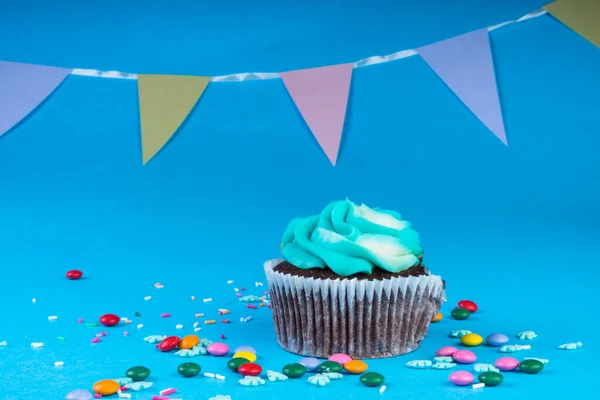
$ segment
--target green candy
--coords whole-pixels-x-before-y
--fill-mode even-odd
[[[478,380],[483,383],[487,386],[497,386],[503,382],[503,376],[499,373],[492,371],[487,371],[489,372],[485,372],[481,373],[478,377]]]
[[[127,377],[132,379],[134,381],[143,381],[148,378],[151,372],[148,368],[141,366],[136,366],[127,370],[126,375]]]
[[[367,372],[360,377],[360,381],[365,385],[369,387],[376,387],[381,385],[384,381],[384,376],[378,373],[374,372]]]
[[[459,320],[465,320],[469,318],[471,314],[472,313],[468,310],[464,308],[457,307],[451,311],[451,315],[454,319]]]
[[[317,369],[318,372],[341,372],[343,368],[343,367],[340,363],[333,361],[324,361],[326,362],[321,363]]]
[[[527,373],[528,374],[536,374],[543,370],[544,366],[544,364],[538,360],[532,359],[526,359],[519,364],[519,369],[523,372]]]
[[[284,366],[282,370],[283,374],[290,378],[298,378],[304,375],[307,371],[306,367],[304,365],[297,363],[293,363],[285,366]]]
[[[177,369],[178,373],[185,377],[192,377],[196,375],[201,371],[201,367],[197,364],[192,362],[188,362],[180,365],[179,365]]]
[[[228,361],[227,363],[227,367],[231,370],[235,372],[238,372],[239,367],[244,364],[249,363],[251,362],[245,358],[240,357],[238,358],[234,358]]]
[[[135,312],[135,316],[138,317],[142,316],[141,315],[139,312]]]

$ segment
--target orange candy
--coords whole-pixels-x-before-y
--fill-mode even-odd
[[[109,396],[117,393],[120,387],[117,381],[111,380],[102,380],[95,383],[92,388],[95,393],[105,396]]]
[[[344,368],[348,373],[353,374],[360,374],[366,371],[368,367],[366,363],[362,361],[358,360],[353,360],[344,364]]]
[[[183,337],[179,343],[178,346],[179,349],[191,349],[199,343],[199,337],[196,335],[188,335],[184,337]]]
[[[439,312],[438,312],[435,317],[430,321],[432,322],[436,322],[440,321],[443,317],[443,315]]]

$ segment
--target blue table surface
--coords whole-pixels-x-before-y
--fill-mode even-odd
[[[233,400],[278,398],[369,399],[506,398],[589,399],[597,397],[596,289],[600,262],[600,134],[600,51],[549,15],[490,34],[510,146],[505,147],[461,104],[419,57],[355,70],[348,116],[338,165],[333,169],[304,125],[279,80],[211,85],[181,131],[154,160],[142,168],[135,81],[70,76],[40,109],[0,139],[0,340],[9,344],[0,348],[0,399],[62,399],[69,390],[91,387],[97,380],[120,377],[134,364],[150,367],[153,391],[133,393],[133,399],[148,399],[159,390],[174,386],[180,398],[198,400],[229,393]],[[162,2],[45,2],[26,0],[0,6],[0,59],[74,67],[165,73],[218,74],[247,71],[273,71],[343,62],[409,48],[518,17],[541,6],[545,1],[507,1],[490,4],[476,1],[366,2]],[[226,367],[226,358],[205,356],[189,359],[159,352],[142,338],[155,334],[191,334],[196,312],[219,321],[218,308],[230,308],[232,324],[202,325],[201,337],[255,347],[263,369],[278,370],[298,358],[277,346],[269,308],[249,309],[237,301],[233,287],[246,287],[245,294],[262,294],[263,261],[279,256],[279,240],[287,222],[293,217],[314,214],[330,201],[346,197],[370,205],[400,210],[421,234],[428,267],[446,280],[448,301],[443,307],[444,320],[430,326],[429,334],[415,353],[390,359],[368,361],[369,369],[385,374],[387,389],[383,396],[351,375],[320,389],[301,379],[246,389]],[[453,386],[447,379],[449,371],[409,369],[406,361],[432,358],[437,348],[458,343],[447,333],[464,328],[483,335],[503,331],[517,344],[516,333],[530,329],[540,335],[515,357],[542,357],[551,361],[540,374],[506,373],[502,386],[477,390]],[[197,361],[204,371],[226,375],[225,382],[203,377],[184,379],[176,374],[178,364]],[[448,313],[461,298],[475,300],[481,309],[467,321],[452,320]],[[76,320],[94,321],[107,312],[132,319],[130,326],[89,328]],[[479,362],[492,362],[501,355],[496,348],[476,347]],[[63,274],[74,267],[84,271],[84,280],[68,281]],[[557,350],[559,344],[581,340],[583,347],[573,352]],[[108,335],[93,346],[90,340],[102,330]],[[31,342],[44,342],[43,349],[31,349]]]

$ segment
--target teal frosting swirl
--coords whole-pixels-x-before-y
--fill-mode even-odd
[[[296,267],[304,269],[328,267],[341,277],[359,273],[370,274],[375,266],[394,273],[407,269],[419,263],[419,258],[423,253],[417,232],[412,229],[410,223],[402,219],[400,214],[393,211],[369,208],[365,205],[358,206],[347,199],[330,203],[319,215],[293,219],[289,224],[283,236],[281,245],[283,258]]]

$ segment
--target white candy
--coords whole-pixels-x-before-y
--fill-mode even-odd
[[[429,360],[413,360],[415,361],[410,361],[406,363],[406,367],[407,366],[411,368],[418,368],[416,369],[428,368],[432,366],[432,362]]]
[[[110,379],[116,381],[121,387],[131,383],[133,382],[133,379],[131,378],[125,377],[127,378],[118,378]]]
[[[475,363],[473,367],[475,372],[479,373],[488,372],[495,372],[499,373],[499,371],[495,366],[491,364],[481,363]]]
[[[58,361],[54,363],[55,368],[56,367],[59,367],[64,365],[64,362],[62,361]]]
[[[209,398],[209,400],[231,400],[231,397],[228,395],[217,395],[217,396]]]
[[[205,377],[211,378],[215,378],[215,374],[213,373],[206,372],[202,375]]]
[[[146,296],[145,295],[144,300],[147,301],[151,300],[152,297],[150,296]]]
[[[245,386],[259,386],[263,385],[267,382],[266,381],[256,376],[247,376],[237,382],[242,385]]]
[[[4,347],[8,345],[7,341],[4,341],[0,342],[0,347]]]
[[[325,372],[325,373],[320,374],[325,376],[331,380],[338,380],[343,378],[343,376],[341,373],[333,372]]]
[[[437,356],[439,357],[434,357],[433,360],[437,362],[448,363],[453,362],[453,358],[449,356]]]
[[[176,327],[176,329],[180,330],[178,329],[183,329],[183,325],[181,324],[177,324]]]
[[[204,304],[205,303],[210,302],[212,302],[212,298],[207,298],[203,299]]]
[[[198,332],[202,330],[201,329],[200,327],[196,327],[195,329],[194,327],[194,332]]]
[[[228,280],[227,282],[228,284],[232,284],[235,282],[232,280]]]
[[[275,371],[269,370],[268,369],[267,374],[268,380],[271,382],[279,382],[284,381],[288,379],[288,377],[281,373]]]
[[[50,321],[54,321],[58,319],[58,317],[56,316],[49,316],[48,319]]]
[[[325,386],[331,382],[329,378],[326,376],[322,374],[317,374],[308,378],[308,382],[313,385],[320,387],[324,387]]]
[[[132,397],[132,395],[127,393],[121,393],[119,390],[118,397],[120,398],[124,398],[131,399]]]
[[[500,347],[499,351],[505,353],[509,353],[516,352],[518,351],[531,349],[531,345],[522,345],[524,346],[518,345],[505,345],[501,347]]]
[[[137,329],[139,329],[143,328],[144,325],[142,324],[138,324],[137,327]],[[152,343],[154,342],[149,342]]]
[[[160,342],[166,338],[166,336],[158,335],[150,335],[152,336],[148,336],[143,339],[146,342],[152,344]]]
[[[471,331],[467,330],[455,330],[450,332],[449,336],[452,337],[460,338],[465,335],[468,334],[472,333]]]
[[[44,346],[44,343],[40,342],[32,342],[31,345],[31,347],[36,348],[40,348]]]
[[[37,302],[36,298],[32,298],[32,303],[36,304],[35,303]]]
[[[139,381],[141,382],[135,382],[129,383],[125,385],[124,386],[130,390],[135,391],[140,391],[145,390],[151,387],[153,383],[151,382]]]
[[[194,322],[193,327],[195,328],[199,326],[199,322]]]
[[[456,367],[457,364],[456,363],[444,362],[437,362],[431,366],[431,368],[436,369],[450,369]]]
[[[216,379],[221,381],[225,381],[225,376],[218,374],[216,374],[215,377]]]
[[[582,347],[582,342],[571,342],[573,343],[569,343],[558,346],[558,349],[567,350],[575,350],[581,347]]]
[[[473,384],[472,387],[474,389],[479,389],[485,387],[485,384],[480,382],[480,383]]]
[[[385,392],[386,388],[386,386],[384,385],[382,386],[381,386],[379,390],[380,394],[383,394]]]
[[[539,361],[543,363],[544,364],[548,364],[549,362],[549,360],[547,359],[531,357],[527,358],[524,359],[531,359]]]
[[[532,340],[538,336],[532,331],[523,331],[518,334],[517,337],[522,340]]]

